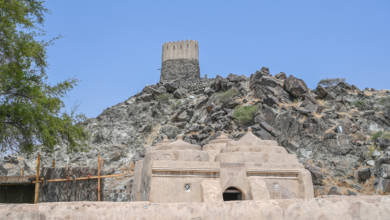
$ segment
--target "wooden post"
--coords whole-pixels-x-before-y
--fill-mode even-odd
[[[99,154],[98,157],[98,187],[97,185],[98,189],[97,187],[98,195],[98,201],[101,201],[101,195],[99,194],[101,194],[100,190],[101,191],[100,187],[101,183],[100,175],[101,163],[101,159]]]
[[[53,159],[52,162],[52,168],[55,168],[55,159]]]
[[[38,152],[37,163],[36,174],[35,191],[34,200],[34,204],[37,204],[38,203],[39,195],[39,185],[40,185],[39,181],[40,163],[40,155]]]

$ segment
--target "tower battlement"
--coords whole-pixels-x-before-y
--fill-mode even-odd
[[[162,47],[162,63],[161,70],[160,81],[185,80],[200,80],[199,57],[199,53],[198,42],[193,40],[187,40],[183,41],[170,42],[164,43]]]
[[[163,44],[162,49],[162,62],[167,61],[165,60],[180,59],[188,59],[193,60],[193,59],[197,60],[199,59],[199,55],[198,42],[193,40],[185,40],[187,41],[168,42]]]

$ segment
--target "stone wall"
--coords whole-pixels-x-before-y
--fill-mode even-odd
[[[56,203],[40,203],[36,205],[28,204],[18,204],[0,205],[0,220],[27,219],[31,220],[46,219],[135,219],[194,219],[198,220],[213,219],[291,219],[357,219],[363,220],[367,219],[390,219],[390,196],[330,196],[332,197],[319,198],[308,200],[293,199],[281,200],[257,201],[238,201],[210,203],[160,203],[138,202],[78,202]]]
[[[92,179],[90,180],[69,181],[65,182],[44,182],[40,185],[39,202],[50,202],[73,201],[97,201],[97,179]],[[97,169],[84,167],[76,167],[68,169],[62,168],[43,168],[41,177],[45,179],[59,179],[66,178],[68,175],[70,179],[77,177],[87,177],[88,175],[93,176],[97,175]],[[104,188],[103,180],[102,178],[101,185],[101,193],[103,192]],[[100,197],[103,198],[103,193]]]
[[[171,60],[167,60],[162,63],[160,81],[183,80],[190,81],[195,80],[199,80],[200,78],[200,72],[199,63],[197,59],[173,59]]]

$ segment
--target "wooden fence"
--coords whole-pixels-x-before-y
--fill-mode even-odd
[[[41,158],[40,154],[38,154],[37,161],[36,173],[35,177],[35,181],[31,182],[35,184],[34,203],[38,203],[40,182],[41,183],[45,181],[46,182],[56,182],[77,181],[81,181],[86,180],[97,179],[98,181],[97,189],[98,197],[97,201],[101,201],[101,179],[104,178],[110,178],[121,177],[125,176],[129,177],[133,175],[134,163],[130,163],[129,168],[129,172],[127,173],[123,172],[123,173],[107,175],[101,175],[101,170],[103,162],[103,158],[102,160],[99,154],[98,157],[98,171],[96,176],[91,176],[89,175],[85,177],[73,177],[67,176],[66,178],[52,179],[44,179],[42,176],[40,179],[40,166]],[[55,161],[53,158],[52,167],[55,168]]]

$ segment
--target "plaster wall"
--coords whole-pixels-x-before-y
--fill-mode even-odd
[[[193,40],[185,40],[187,41],[168,42],[163,44],[162,49],[162,62],[167,61],[165,60],[181,59],[198,60],[199,58],[199,53],[198,42]]]
[[[153,202],[202,202],[202,195],[201,182],[209,178],[184,177],[178,176],[176,177],[153,177],[151,182],[150,201]],[[187,183],[190,187],[187,191],[185,186]]]
[[[390,219],[390,196],[331,196],[329,197],[319,198],[307,200],[298,199],[264,200],[259,201],[249,200],[244,201],[187,203],[160,203],[138,202],[66,202],[30,204],[14,204],[0,205],[0,220],[31,220],[54,219],[58,220],[73,219],[93,220],[108,219],[150,219],[157,220],[161,219],[184,220],[220,220],[240,219],[257,220],[261,219],[278,220],[285,220],[289,219],[302,220],[347,219],[374,220],[385,220]]]
[[[246,200],[251,199],[250,189],[248,184],[246,168],[244,163],[221,163],[220,176],[221,185],[222,191],[224,191],[228,188],[230,187],[234,187],[240,190],[243,196],[243,200]]]

